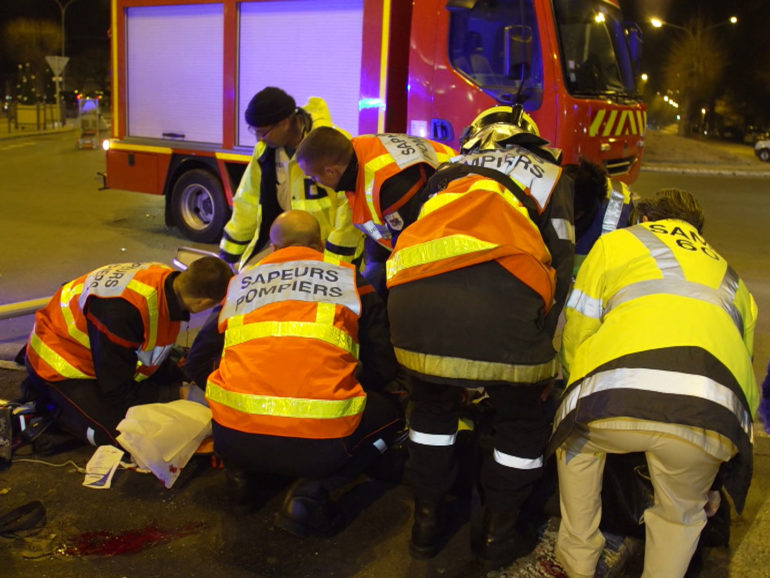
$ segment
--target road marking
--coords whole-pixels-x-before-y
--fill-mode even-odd
[[[35,142],[23,142],[21,143],[5,145],[1,147],[0,146],[0,150],[9,150],[17,148],[22,148],[31,146],[35,146]]]

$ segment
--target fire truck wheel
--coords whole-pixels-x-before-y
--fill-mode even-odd
[[[194,169],[186,172],[177,180],[172,190],[170,202],[170,207],[173,224],[177,226],[186,237],[193,241],[200,242],[217,242],[228,219],[230,211],[225,200],[222,186],[218,178],[207,170],[199,169]]]

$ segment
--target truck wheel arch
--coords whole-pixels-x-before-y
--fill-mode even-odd
[[[182,163],[175,172],[174,176],[166,190],[166,221],[168,225],[177,227],[183,235],[193,241],[205,243],[215,243],[220,239],[224,226],[230,218],[231,210],[227,202],[221,180],[217,173],[204,165],[196,163]]]

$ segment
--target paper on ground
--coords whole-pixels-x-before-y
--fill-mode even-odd
[[[111,445],[103,445],[98,447],[86,465],[86,474],[82,485],[95,489],[109,489],[111,486],[111,480],[120,463],[124,452],[118,448]]]

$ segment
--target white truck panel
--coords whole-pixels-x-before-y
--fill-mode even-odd
[[[361,75],[363,12],[363,0],[282,0],[240,4],[238,76],[238,145],[252,147],[255,138],[247,132],[247,126],[243,117],[245,109],[253,95],[266,86],[278,86],[293,96],[300,107],[312,96],[322,97],[328,105],[334,124],[356,135],[359,131],[359,101],[361,97]]]
[[[166,138],[163,134],[175,134],[186,141],[221,144],[223,128],[223,6],[219,4],[132,7],[127,9],[127,134],[133,137]]]

